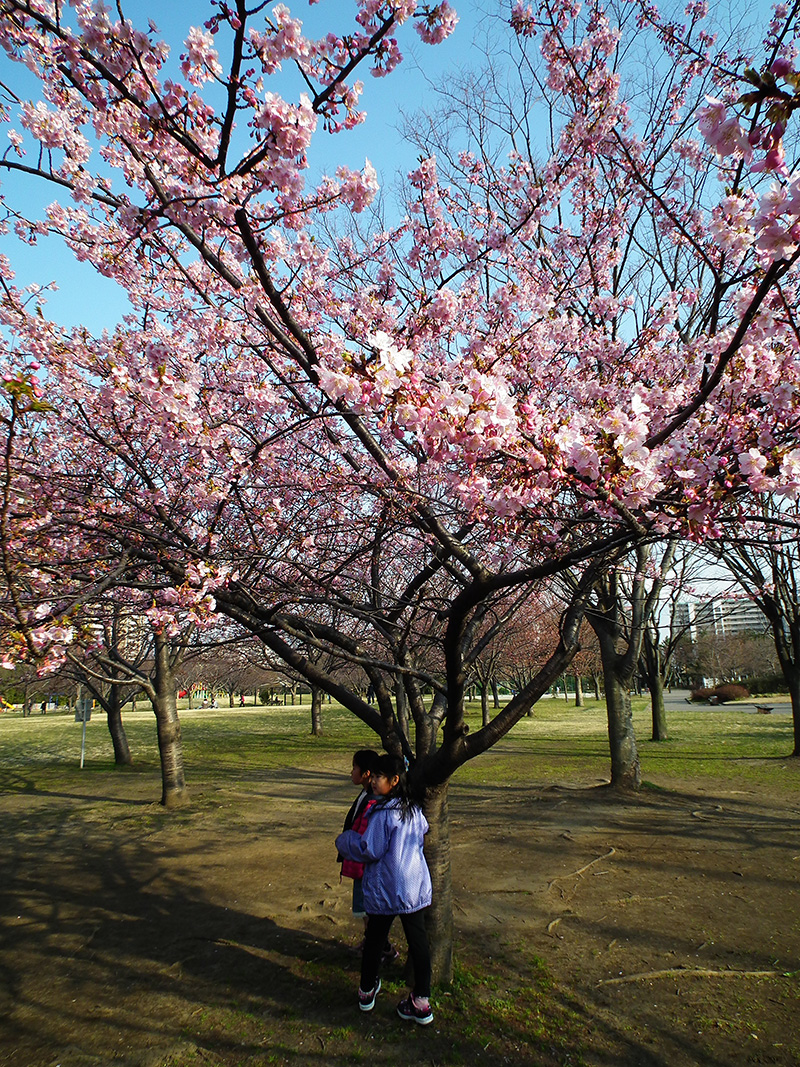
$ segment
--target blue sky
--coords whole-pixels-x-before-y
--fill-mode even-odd
[[[367,111],[367,122],[354,130],[332,137],[320,132],[312,147],[312,173],[335,168],[340,162],[359,168],[367,157],[374,164],[384,187],[391,186],[397,174],[411,169],[416,161],[414,150],[403,145],[400,129],[402,115],[424,107],[432,98],[429,83],[447,79],[448,73],[481,63],[484,52],[484,35],[498,17],[507,16],[512,0],[451,0],[461,20],[450,40],[434,47],[423,44],[409,24],[398,35],[405,60],[389,77],[377,79],[365,73],[360,75],[365,85],[362,107]],[[85,325],[92,333],[113,325],[126,309],[128,302],[114,283],[97,275],[88,265],[76,263],[56,238],[45,238],[31,249],[11,235],[1,239],[0,249],[8,255],[17,274],[17,284],[57,282],[59,289],[47,297],[47,315],[65,325]],[[146,26],[148,17],[153,18],[163,38],[170,43],[176,61],[190,26],[202,23],[212,10],[209,4],[195,0],[171,0],[158,4],[151,0],[123,0],[123,12],[136,24]],[[352,29],[354,6],[349,0],[323,0],[309,7],[306,0],[285,0],[294,16],[302,19],[309,36],[320,36],[331,29],[343,32]],[[54,188],[30,178],[0,175],[7,200],[44,205],[55,198]],[[740,3],[749,19],[766,21],[770,5],[764,0]],[[0,58],[0,82],[9,77],[9,62]],[[10,75],[15,81],[20,77],[18,69]],[[725,4],[725,13],[730,14],[732,5]]]
[[[485,0],[485,4],[468,3],[457,6],[460,22],[451,38],[436,47],[424,44],[409,23],[400,30],[399,39],[404,61],[389,77],[375,78],[366,71],[358,75],[364,83],[362,105],[368,116],[366,122],[354,130],[331,136],[319,131],[312,146],[310,180],[315,179],[315,172],[331,171],[341,163],[360,168],[368,157],[378,172],[381,185],[391,185],[396,175],[415,166],[415,155],[404,147],[399,129],[402,112],[424,106],[429,79],[439,79],[467,63],[474,39],[489,10],[498,11],[502,6],[495,0]],[[56,237],[40,239],[36,246],[27,246],[11,233],[0,240],[0,249],[10,257],[18,285],[57,283],[59,291],[46,294],[46,314],[66,326],[83,325],[93,332],[112,326],[127,309],[126,297],[113,282],[96,274],[89,265],[77,263]],[[199,25],[213,12],[209,4],[179,0],[158,4],[150,0],[127,0],[122,6],[127,18],[144,28],[151,17],[177,60],[190,26]],[[347,0],[322,0],[313,6],[291,0],[286,4],[313,38],[333,30],[352,31],[355,5]],[[59,194],[54,187],[30,177],[3,173],[0,178],[7,202],[36,206],[38,210],[60,196],[68,203],[68,194]],[[19,85],[20,71],[18,65],[9,73],[9,60],[0,58],[0,80],[13,79],[12,83]],[[29,92],[33,92],[36,84],[29,78]]]

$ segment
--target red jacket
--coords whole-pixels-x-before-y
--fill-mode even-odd
[[[349,828],[359,835],[363,834],[366,828],[370,811],[375,805],[377,798],[371,794],[367,794],[359,807],[358,803],[359,797],[354,806],[355,810],[350,823],[351,816],[349,812],[345,823],[350,822]],[[364,864],[344,857],[342,863],[342,875],[354,879],[359,879],[363,877],[364,869]]]

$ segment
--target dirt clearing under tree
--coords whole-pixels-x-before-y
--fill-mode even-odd
[[[800,989],[800,812],[797,761],[785,761],[786,790],[765,798],[749,779],[738,788],[704,779],[649,785],[638,797],[621,801],[591,780],[553,786],[530,784],[505,772],[517,741],[508,741],[493,776],[489,757],[484,782],[453,784],[451,807],[459,971],[454,990],[435,996],[435,1023],[425,1029],[397,1020],[393,1007],[405,987],[397,964],[371,1015],[359,1014],[355,1005],[358,929],[350,914],[350,882],[340,885],[332,842],[351,794],[339,758],[328,752],[292,767],[259,769],[230,784],[195,773],[191,808],[170,815],[153,803],[153,775],[96,772],[43,789],[20,769],[5,773],[0,803],[3,827],[0,1063],[9,1067],[186,1067],[190,1065],[347,1064],[379,1058],[382,1064],[490,1064],[667,1067],[772,1064],[793,1067],[799,1062],[798,993]]]

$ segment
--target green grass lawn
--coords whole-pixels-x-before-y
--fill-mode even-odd
[[[188,780],[235,781],[261,769],[312,765],[321,759],[345,762],[354,748],[376,746],[377,738],[361,723],[337,704],[323,705],[323,737],[311,736],[309,703],[284,706],[181,710],[185,765]],[[634,719],[644,780],[662,786],[700,776],[720,782],[751,780],[767,788],[785,779],[786,759],[792,749],[792,723],[790,714],[754,715],[750,705],[717,707],[690,706],[668,714],[669,741],[651,742],[648,701],[634,700]],[[477,784],[509,773],[523,774],[528,783],[583,782],[609,777],[609,757],[604,704],[591,699],[580,709],[560,699],[544,699],[490,752],[460,769],[456,780]],[[18,711],[0,714],[0,767],[22,771],[29,777],[71,776],[79,767],[82,727],[70,714],[56,711],[23,719]],[[138,711],[123,716],[137,772],[158,774],[158,755],[154,715],[141,702]],[[114,759],[104,716],[96,711],[87,728],[84,775],[107,770]],[[480,728],[480,707],[476,704],[468,707],[472,732]]]

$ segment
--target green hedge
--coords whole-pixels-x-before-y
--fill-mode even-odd
[[[744,682],[752,695],[755,696],[766,695],[774,693],[788,693],[788,686],[782,674],[777,673],[761,676],[745,678]]]

